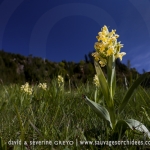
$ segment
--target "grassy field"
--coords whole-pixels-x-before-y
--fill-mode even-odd
[[[106,149],[137,149],[137,147],[143,149],[148,149],[148,147],[144,145],[140,146],[111,146],[105,145],[101,146],[89,144],[88,145],[80,143],[82,141],[112,141],[115,139],[111,139],[111,131],[105,122],[99,117],[93,111],[85,102],[82,95],[84,94],[94,101],[95,97],[95,92],[96,88],[92,83],[82,84],[78,85],[78,89],[72,89],[68,88],[62,89],[57,85],[57,80],[54,80],[48,85],[46,91],[36,85],[33,86],[33,93],[30,95],[25,93],[20,89],[21,85],[0,85],[0,133],[1,141],[8,143],[6,148],[10,150],[12,149],[19,150],[19,149],[36,150],[44,150],[48,149],[59,150],[82,150],[89,149],[87,150]],[[148,115],[150,112],[150,89],[144,89],[140,86],[135,92],[126,108],[121,115],[121,118],[125,119],[128,118],[128,119],[133,118],[141,122],[150,130],[150,119]],[[137,132],[133,132],[129,129],[125,134],[122,140],[135,140],[140,141],[149,140],[142,134]],[[117,87],[114,99],[116,106],[115,110],[117,114],[118,105],[121,101],[123,96],[126,91],[126,88],[122,86],[123,87]],[[105,105],[105,101],[103,101],[103,97],[100,95],[96,95],[97,100],[100,104]],[[26,141],[25,146],[20,146],[19,140]],[[36,141],[43,141],[41,145]],[[45,144],[45,141],[49,141],[49,143]],[[18,144],[12,141],[18,141]],[[69,85],[66,82],[65,85]]]

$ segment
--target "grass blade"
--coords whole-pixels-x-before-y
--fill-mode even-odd
[[[112,140],[120,140],[124,134],[128,127],[127,123],[123,120],[119,120],[116,124],[114,131],[112,135]]]
[[[41,133],[35,125],[29,120],[30,125],[31,125],[36,132],[42,137],[43,137]]]
[[[14,105],[16,112],[17,117],[19,122],[20,127],[21,135],[20,134],[21,144],[22,148],[23,148],[23,144],[25,133],[22,120],[21,117],[21,116],[16,105]]]

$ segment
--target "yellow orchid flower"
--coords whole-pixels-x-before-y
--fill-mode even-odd
[[[119,58],[120,58],[121,61],[122,59],[122,58],[125,54],[124,52],[120,53],[120,50],[123,46],[124,45],[119,42],[117,42],[117,38],[120,36],[117,34],[116,35],[116,30],[112,30],[110,33],[109,31],[106,25],[103,27],[102,27],[100,32],[98,32],[98,36],[96,36],[97,39],[99,41],[95,43],[94,47],[96,51],[95,53],[92,53],[92,55],[96,61],[100,61],[99,62],[102,67],[106,65],[107,63],[107,57],[114,55],[116,59]]]
[[[116,58],[119,58],[122,62],[122,57],[127,54],[124,52],[120,52],[122,53],[117,53]]]

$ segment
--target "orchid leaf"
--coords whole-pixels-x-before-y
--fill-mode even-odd
[[[108,122],[111,128],[112,128],[112,123],[111,122],[109,113],[107,109],[99,104],[91,100],[86,96],[84,96],[85,101],[98,115],[99,116]]]
[[[150,139],[150,134],[149,130],[144,126],[146,125],[144,125],[140,122],[136,120],[132,119],[129,119],[125,120],[119,120],[116,125],[114,130],[113,139],[115,135],[115,138],[118,138],[120,136],[121,138],[124,134],[126,130],[130,128],[132,130],[138,131],[144,134],[146,134]],[[117,139],[116,139],[114,140],[119,140]]]
[[[110,97],[110,93],[108,84],[106,79],[100,66],[98,63],[99,62],[94,61],[94,63],[97,75],[99,79],[101,90],[103,94],[106,101],[107,106],[109,107],[111,104]]]
[[[139,131],[140,132],[146,134],[150,139],[150,134],[149,130],[144,126],[146,125],[144,125],[140,122],[136,120],[132,119],[127,119],[129,120],[125,120],[125,121],[129,127],[130,129]]]
[[[119,107],[119,113],[121,113],[124,109],[128,103],[130,99],[134,92],[134,91],[141,83],[149,74],[150,73],[146,73],[142,75],[133,83],[133,84],[129,89],[125,95],[122,102]]]

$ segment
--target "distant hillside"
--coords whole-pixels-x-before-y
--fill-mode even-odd
[[[64,60],[58,63],[54,62],[52,62],[46,59],[44,60],[41,58],[30,55],[27,57],[23,56],[19,54],[16,54],[5,52],[2,49],[0,52],[0,82],[8,84],[9,83],[18,83],[22,84],[26,82],[28,82],[34,84],[41,82],[49,82],[58,75],[62,75],[65,79],[66,80],[71,79],[73,85],[79,82],[87,83],[86,82],[87,80],[92,82],[93,78],[95,74],[95,68],[94,70],[93,60],[89,52],[89,56],[85,55],[85,60],[81,60],[79,63],[69,62],[68,62]],[[118,60],[116,60],[116,65],[117,83],[119,84],[124,83],[125,79],[125,77],[129,83],[131,79],[135,79],[139,73],[137,72],[135,68],[130,68],[128,65],[128,67],[124,64],[123,64]],[[103,70],[106,72],[106,68],[104,66]]]

